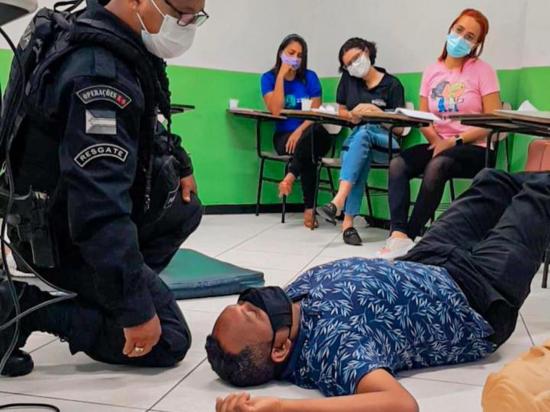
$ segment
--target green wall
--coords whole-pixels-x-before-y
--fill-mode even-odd
[[[251,120],[236,118],[227,113],[228,99],[239,98],[241,107],[262,108],[263,103],[259,90],[259,75],[227,71],[178,67],[169,67],[173,102],[197,105],[197,110],[174,118],[174,131],[182,136],[186,149],[192,154],[201,198],[206,205],[243,205],[255,203],[258,168],[258,162],[255,150],[255,123]],[[540,86],[550,82],[550,68],[526,68],[528,69],[499,71],[503,100],[509,102],[515,107],[525,99],[529,99],[540,109],[550,110],[550,99],[545,88]],[[406,73],[398,75],[406,90],[406,98],[418,107],[418,93],[421,77],[421,73]],[[513,170],[520,170],[523,166],[529,138],[519,136],[512,139]],[[325,102],[334,101],[338,78],[322,78]],[[8,51],[0,50],[0,83],[5,85],[8,74],[11,55]],[[262,203],[278,203],[276,185],[265,184]],[[380,197],[373,202],[378,217],[387,217],[387,199]],[[371,183],[384,184],[387,178],[384,172],[372,173]],[[424,140],[416,130],[407,138],[406,147]],[[271,148],[271,127],[267,125],[263,132],[265,149]],[[283,169],[274,164],[266,170],[276,177],[282,176]],[[289,201],[299,203],[301,198],[298,187]],[[320,202],[325,201],[327,197],[321,197]]]

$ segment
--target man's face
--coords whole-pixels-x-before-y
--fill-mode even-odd
[[[137,12],[142,18],[147,29],[151,33],[158,33],[162,24],[164,18],[162,14],[171,16],[179,20],[182,16],[182,14],[196,14],[203,10],[205,6],[205,0],[138,0]]]
[[[270,343],[273,337],[273,334],[270,321],[268,316],[264,311],[248,302],[239,301],[237,304],[228,306],[219,316],[214,327],[213,335],[220,343],[224,351],[237,355],[247,346],[262,343]]]

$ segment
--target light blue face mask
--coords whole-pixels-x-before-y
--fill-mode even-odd
[[[446,50],[451,57],[457,58],[461,58],[465,57],[471,53],[472,49],[472,45],[462,37],[453,32],[450,32],[447,38]]]

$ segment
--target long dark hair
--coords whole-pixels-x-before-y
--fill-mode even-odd
[[[272,70],[272,71],[276,77],[278,73],[282,64],[282,61],[280,56],[283,51],[287,48],[290,43],[296,42],[300,44],[302,48],[302,53],[301,64],[299,68],[296,72],[296,78],[304,83],[306,80],[307,67],[308,59],[308,49],[307,44],[304,38],[297,34],[290,34],[284,38],[279,47],[277,52],[275,65]]]

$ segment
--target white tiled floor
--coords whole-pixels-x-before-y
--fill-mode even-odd
[[[235,296],[181,301],[180,305],[193,331],[193,345],[185,360],[177,368],[152,370],[110,366],[97,363],[83,355],[71,356],[66,345],[48,335],[34,334],[25,348],[32,352],[36,367],[31,376],[15,379],[0,379],[0,404],[19,402],[55,403],[62,411],[147,411],[184,412],[213,411],[216,397],[233,391],[218,380],[205,360],[204,345],[206,336],[211,330],[217,315],[226,305],[235,301]],[[373,257],[375,251],[382,246],[387,233],[378,229],[366,229],[360,220],[358,227],[365,242],[363,247],[344,246],[337,228],[324,224],[314,232],[304,229],[299,215],[290,215],[286,224],[279,224],[280,215],[263,215],[259,217],[246,216],[207,216],[198,230],[185,246],[229,262],[262,270],[268,284],[285,285],[307,268],[339,258],[354,256]],[[550,290],[540,289],[541,277],[539,273],[533,281],[532,292],[524,307],[515,334],[499,351],[483,361],[474,364],[410,372],[401,375],[401,382],[418,400],[423,412],[480,411],[480,399],[483,385],[487,375],[529,348],[534,342],[540,344],[550,337],[550,318],[547,314],[550,306]],[[286,384],[277,383],[252,390],[253,394],[294,398],[319,397],[319,392],[305,390]]]

